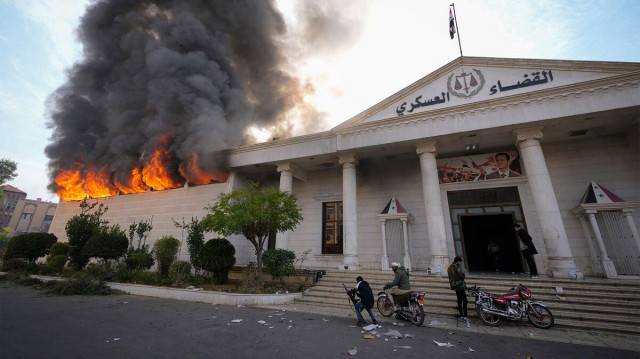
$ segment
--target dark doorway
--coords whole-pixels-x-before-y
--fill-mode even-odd
[[[519,241],[513,228],[514,219],[512,214],[496,213],[498,214],[466,215],[460,217],[462,230],[462,234],[465,253],[465,260],[468,270],[477,272],[484,271],[491,272],[495,271],[494,261],[488,250],[489,244],[493,242],[497,243],[500,249],[499,256],[499,270],[502,272],[509,272],[522,273],[523,266],[519,246]]]

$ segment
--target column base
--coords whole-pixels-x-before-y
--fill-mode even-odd
[[[390,269],[389,260],[388,256],[382,256],[381,259],[381,270],[388,270]]]
[[[608,258],[601,260],[605,278],[616,278],[617,276],[617,272],[615,268],[614,263]]]
[[[579,279],[583,279],[584,275],[576,266],[572,258],[549,258],[549,272],[553,278]]]
[[[432,273],[434,273],[438,276],[445,275],[447,275],[447,269],[450,263],[449,264],[449,259],[447,255],[432,255],[430,268],[432,269]]]
[[[407,255],[405,255],[403,262],[404,266],[407,270],[411,270],[411,260],[409,256]]]
[[[357,270],[359,266],[357,256],[355,255],[344,255],[343,258],[343,265],[338,267],[341,270]]]

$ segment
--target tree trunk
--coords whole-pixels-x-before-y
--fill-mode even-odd
[[[256,247],[256,259],[257,257],[256,264],[257,266],[259,283],[261,291],[264,289],[263,270],[262,257],[263,241],[259,239],[258,238],[258,243]]]

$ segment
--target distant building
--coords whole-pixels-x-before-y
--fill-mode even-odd
[[[4,200],[0,209],[0,228],[4,228],[9,226],[9,223],[17,205],[19,200],[27,198],[27,193],[24,192],[17,188],[10,185],[4,185],[3,189],[6,196]]]
[[[43,201],[39,198],[36,200],[24,199],[20,199],[16,206],[8,226],[15,233],[38,232],[48,232],[56,211],[57,205],[56,203]]]

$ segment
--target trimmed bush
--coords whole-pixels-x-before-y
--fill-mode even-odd
[[[68,260],[68,256],[66,255],[60,254],[53,257],[49,260],[47,264],[50,269],[55,273],[59,273],[63,271],[65,265]]]
[[[130,249],[125,260],[125,265],[126,269],[133,271],[137,271],[146,270],[150,269],[155,263],[152,255],[143,248],[141,249]]]
[[[21,271],[25,269],[27,265],[27,263],[24,259],[18,258],[12,258],[8,259],[3,259],[2,264],[2,271]]]
[[[266,271],[275,279],[279,279],[282,283],[285,276],[290,276],[296,273],[294,265],[295,257],[295,252],[283,249],[272,249],[264,252],[262,258]]]
[[[170,265],[176,258],[177,254],[180,244],[179,240],[171,236],[165,236],[160,239],[154,244],[153,251],[154,256],[157,262],[158,268],[158,272],[161,278],[165,278],[168,277],[169,269]]]
[[[169,277],[172,282],[180,285],[187,282],[191,280],[191,273],[192,267],[190,263],[186,261],[175,261],[170,265],[169,272]]]
[[[5,259],[16,258],[21,258],[26,260],[31,263],[35,263],[37,259],[48,254],[51,246],[57,241],[57,237],[55,235],[47,233],[24,233],[11,238],[8,244],[4,257]]]
[[[235,256],[235,248],[226,238],[216,238],[206,242],[203,247],[200,254],[200,265],[206,270],[212,273],[216,284],[224,284],[228,283],[228,271],[232,268],[236,261]]]
[[[104,264],[111,259],[117,259],[121,257],[126,253],[129,243],[129,241],[125,233],[120,229],[118,225],[113,226],[108,228],[104,227],[94,232],[82,248],[81,255],[89,258],[96,257],[102,259]]]
[[[70,248],[71,248],[69,244],[65,242],[55,242],[51,247],[49,251],[49,257],[51,258],[55,257],[59,255],[63,255],[68,256],[69,254]]]

